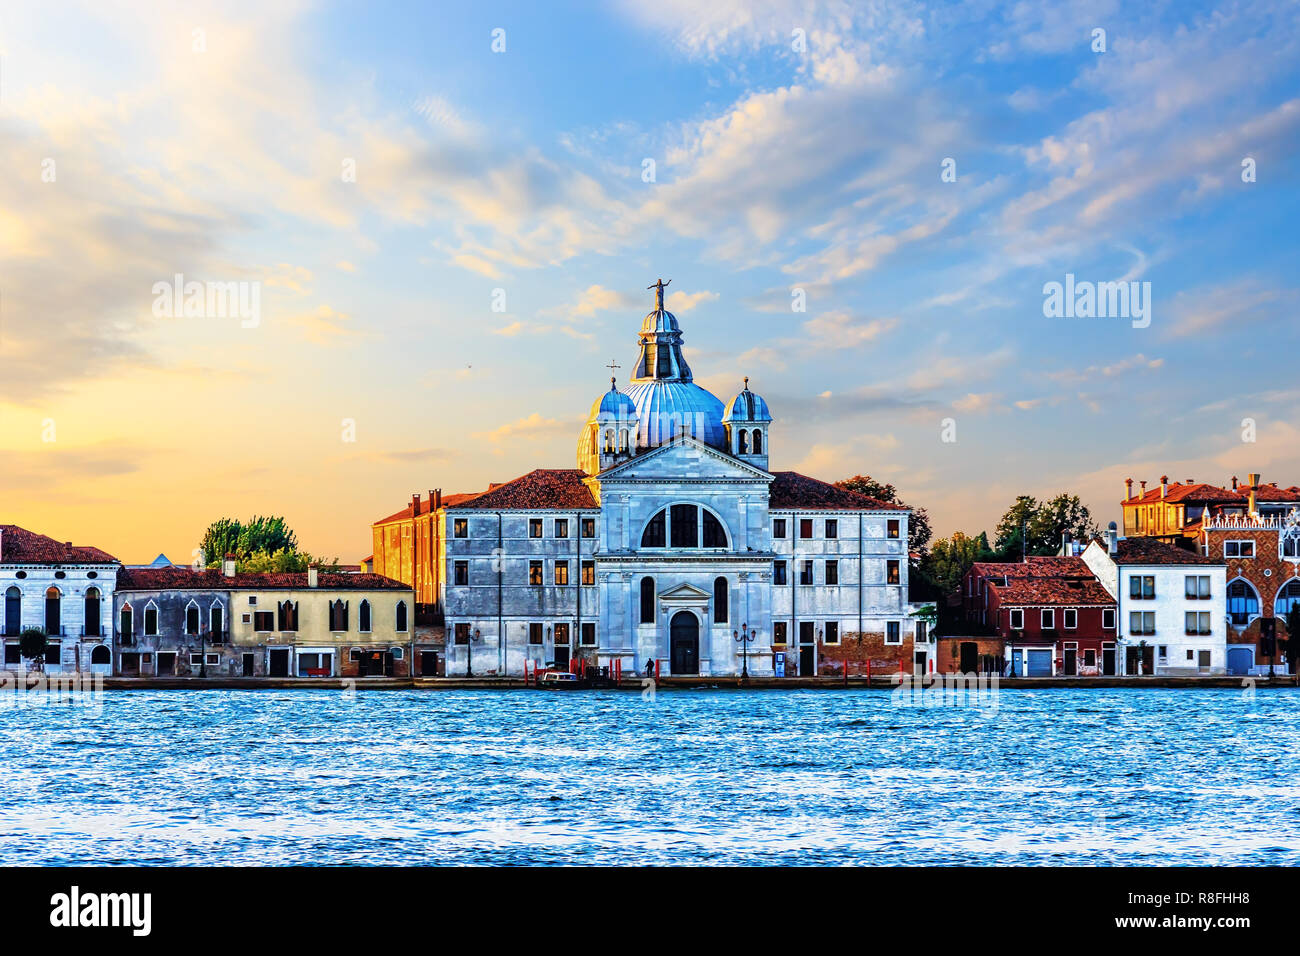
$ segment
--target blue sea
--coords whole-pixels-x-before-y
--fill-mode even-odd
[[[1300,858],[1300,691],[1006,689],[976,706],[935,705],[887,691],[662,691],[652,694],[459,691],[162,691],[105,693],[94,708],[54,703],[0,706],[4,784],[0,797],[0,864],[242,864],[1296,864]]]

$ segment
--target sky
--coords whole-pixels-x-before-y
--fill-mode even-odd
[[[190,559],[206,525],[218,517],[283,514],[311,553],[353,563],[370,552],[370,524],[432,488],[470,492],[541,467],[574,468],[577,434],[615,364],[626,382],[654,280],[664,277],[697,382],[726,400],[749,380],[772,408],[771,467],[832,480],[867,472],[929,510],[937,535],[990,529],[1017,494],[1079,493],[1102,524],[1118,516],[1124,477],[1224,482],[1255,470],[1285,486],[1300,483],[1296,372],[1300,190],[1300,19],[1296,3],[850,3],[617,0],[606,3],[9,3],[0,14],[0,521],[105,549],[127,562]],[[1076,281],[1150,283],[1150,320],[1045,316],[1045,284]],[[167,310],[157,288],[174,278],[257,292],[255,312]]]

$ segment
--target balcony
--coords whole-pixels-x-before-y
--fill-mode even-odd
[[[132,632],[123,632],[119,631],[114,633],[114,639],[118,646],[123,647],[132,647],[136,646],[136,635]]]
[[[215,646],[224,645],[229,642],[229,631],[224,630],[206,632],[205,639],[208,644]]]

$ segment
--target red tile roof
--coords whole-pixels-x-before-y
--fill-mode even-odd
[[[414,501],[403,509],[372,523],[376,525],[411,519],[417,515],[426,515],[430,513],[431,507],[431,500],[426,497],[421,500],[418,511],[414,509]],[[460,493],[442,496],[442,507],[452,507],[478,496],[481,492],[473,493]],[[494,485],[490,487],[499,487],[499,485]]]
[[[453,503],[445,497],[444,505],[451,508],[485,510],[553,510],[594,509],[598,507],[588,487],[583,480],[588,476],[581,469],[537,469],[511,481],[496,485],[481,494],[463,496],[462,500]]]
[[[1065,576],[1091,577],[1092,573],[1082,558],[1075,556],[1030,556],[1027,562],[976,562],[970,567],[979,577],[985,576],[1016,578]]]
[[[1003,605],[1043,606],[1072,606],[1093,605],[1114,606],[1116,602],[1096,578],[1084,579],[1073,577],[1026,577],[1012,579],[1005,585],[990,583],[990,587],[997,593]]]
[[[1247,500],[1244,493],[1205,483],[1186,484],[1177,482],[1169,483],[1166,496],[1162,499],[1159,485],[1149,490],[1143,495],[1139,493],[1134,498],[1126,499],[1121,503],[1126,505],[1151,503],[1161,501],[1175,503],[1187,501],[1215,503],[1228,503],[1243,502]]]
[[[873,511],[885,510],[905,512],[911,510],[905,506],[887,502],[859,493],[839,488],[832,484],[794,472],[771,472],[776,477],[770,486],[769,510],[789,510],[793,509]]]
[[[1204,556],[1158,539],[1149,537],[1132,537],[1117,540],[1116,563],[1126,565],[1224,565],[1223,561]]]
[[[59,542],[47,536],[32,532],[15,525],[2,524],[0,528],[0,561],[7,563],[40,564],[114,564],[119,563],[115,557],[97,548],[86,546],[74,546],[68,542]]]
[[[192,590],[308,589],[308,576],[307,572],[285,573],[238,573],[231,578],[216,570],[195,571],[189,568],[154,568],[126,569],[119,572],[116,587],[117,591]],[[410,590],[410,587],[390,578],[376,574],[322,572],[318,576],[318,590]]]
[[[1280,488],[1273,484],[1259,485],[1256,491],[1256,500],[1262,502],[1300,502],[1300,487]]]

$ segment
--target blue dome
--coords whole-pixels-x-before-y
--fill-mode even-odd
[[[594,421],[600,419],[614,419],[620,421],[628,420],[637,414],[637,409],[632,399],[612,386],[610,390],[606,392],[593,404],[588,421]]]
[[[748,385],[748,378],[745,378],[745,388],[726,406],[726,411],[722,419],[723,423],[740,422],[754,422],[763,423],[772,421],[766,402],[762,397],[749,390]]]
[[[638,416],[638,447],[653,447],[667,442],[683,431],[700,441],[721,448],[727,448],[726,433],[722,423],[723,404],[716,396],[691,381],[669,381],[658,380],[631,383],[626,394],[635,404]]]

